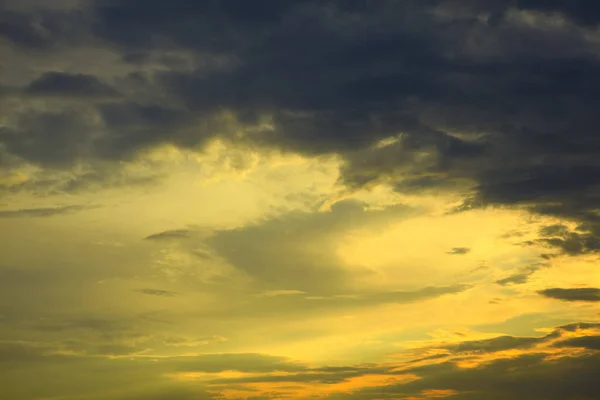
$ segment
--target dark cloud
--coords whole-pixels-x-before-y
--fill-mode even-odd
[[[452,250],[447,252],[447,254],[456,255],[462,255],[466,254],[470,252],[470,248],[462,247],[454,247],[456,248],[452,248]]]
[[[578,323],[574,323],[566,325],[560,326],[558,329],[570,332],[575,332],[579,330],[585,329],[589,329],[600,328],[600,323],[586,323],[580,322]]]
[[[32,163],[48,167],[58,168],[71,167],[81,160],[90,155],[93,138],[99,131],[98,125],[92,121],[90,114],[84,110],[73,108],[56,111],[38,111],[30,110],[26,113],[17,115],[14,123],[7,127],[0,127],[0,139],[9,153],[16,155]]]
[[[573,18],[576,22],[592,26],[597,25],[600,21],[600,8],[595,0],[581,0],[569,2],[565,2],[558,0],[553,0],[549,1],[543,0],[524,0],[519,3],[520,6],[526,9],[537,10],[548,12],[560,13],[564,15],[568,18]]]
[[[457,395],[452,397],[459,400],[476,399],[483,397],[504,400],[543,400],[561,400],[567,398],[595,398],[598,387],[593,373],[600,365],[600,357],[593,355],[572,358],[565,357],[554,363],[546,362],[544,354],[528,354],[510,358],[500,359],[469,369],[458,368],[454,363],[446,363],[430,368],[415,369],[414,372],[420,375],[422,379],[400,386],[391,386],[364,391],[363,397],[359,394],[350,398],[368,398],[377,392],[379,398],[393,398],[399,394],[416,394],[423,390],[440,389],[457,391]],[[555,379],[548,379],[551,375]]]
[[[550,288],[543,290],[539,291],[539,295],[540,294],[547,297],[564,301],[574,302],[578,301],[587,302],[596,302],[600,301],[600,289],[596,288]]]
[[[25,92],[37,95],[76,96],[88,96],[92,97],[101,96],[113,96],[118,93],[110,86],[100,81],[97,77],[83,74],[72,74],[57,72],[48,72],[43,75],[29,84]]]
[[[177,293],[175,292],[165,290],[157,289],[151,289],[147,288],[145,289],[140,289],[136,290],[137,292],[148,295],[157,296],[172,297],[177,296]]]
[[[0,218],[25,218],[48,217],[59,215],[67,214],[91,208],[90,206],[76,205],[68,205],[66,206],[51,207],[41,208],[35,208],[11,210],[0,210]]]
[[[2,14],[0,31],[17,51],[47,51],[94,44],[120,54],[137,78],[136,92],[119,101],[92,106],[102,123],[103,134],[80,134],[95,131],[70,113],[60,121],[34,122],[42,117],[23,111],[29,121],[0,136],[10,153],[45,166],[67,165],[93,157],[120,162],[139,150],[163,143],[198,149],[211,138],[258,125],[262,115],[271,117],[271,128],[248,133],[244,139],[250,145],[270,146],[308,154],[339,153],[344,163],[340,182],[352,187],[381,182],[389,183],[399,191],[475,188],[473,204],[524,207],[537,213],[576,220],[586,227],[577,236],[545,242],[570,254],[598,251],[598,220],[593,211],[599,199],[598,130],[600,119],[594,105],[600,101],[599,52],[593,28],[598,24],[598,8],[593,0],[572,2],[531,0],[515,2],[376,1],[255,1],[250,5],[240,0],[192,2],[127,0],[119,2],[96,0],[79,10],[11,11]],[[55,71],[31,85],[46,91],[95,93],[102,78]],[[146,70],[147,60],[173,49],[189,54],[192,67],[181,69],[168,64],[158,70]],[[224,110],[232,113],[237,129],[205,122]],[[379,140],[392,137],[400,138],[394,145],[378,146]],[[151,89],[158,96],[143,97]]]
[[[456,353],[472,353],[495,352],[512,349],[529,348],[545,341],[547,339],[545,338],[517,337],[509,336],[502,336],[491,339],[474,341],[460,342],[458,345],[446,347],[448,349]]]
[[[33,10],[33,12],[6,9],[0,4],[1,15],[0,20],[0,33],[8,42],[21,49],[38,51],[54,49],[60,45],[71,45],[79,43],[83,40],[87,39],[84,14],[77,10],[49,10]]]
[[[553,298],[566,301],[590,301],[588,302],[600,301],[600,289],[594,288],[579,288],[571,289],[553,288],[551,289],[547,289],[540,291],[542,295]]]
[[[583,348],[591,350],[600,350],[600,336],[596,335],[597,336],[585,336],[567,339],[567,340],[560,341],[555,344],[556,347],[574,347]]]
[[[564,225],[560,224],[553,224],[555,225],[550,225],[542,227],[540,230],[540,235],[544,237],[553,237],[558,236],[560,237],[568,235],[569,231],[568,227]]]
[[[538,345],[548,344],[555,339],[561,338],[567,332],[579,332],[583,330],[593,330],[599,328],[600,324],[580,322],[556,327],[551,333],[541,337],[536,337],[500,336],[489,339],[470,341],[464,341],[457,344],[439,347],[452,352],[448,354],[444,354],[444,357],[451,355],[457,356],[470,355],[481,353],[492,353],[515,349],[529,349]],[[575,338],[571,338],[553,343],[554,347],[578,347],[575,344],[581,340],[582,344],[590,343],[594,342],[596,336],[582,336]],[[571,339],[573,341],[571,346]],[[581,347],[588,347],[582,345]]]
[[[153,104],[139,104],[135,102],[122,101],[124,102],[107,103],[100,105],[98,111],[108,134],[94,142],[94,156],[103,159],[116,160],[129,159],[138,150],[167,143],[171,143],[182,146],[195,147],[207,141],[211,136],[198,124],[192,133],[188,131],[181,132],[185,127],[193,122],[193,116],[187,111],[169,106],[165,106]]]
[[[594,227],[594,232],[588,233],[578,233],[574,232],[568,233],[560,237],[556,237],[539,239],[537,242],[551,247],[560,249],[564,253],[572,256],[600,251],[600,239],[596,234],[596,230]]]

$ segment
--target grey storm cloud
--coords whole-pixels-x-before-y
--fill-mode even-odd
[[[343,161],[340,182],[351,188],[385,180],[399,191],[454,187],[470,180],[475,193],[465,204],[472,206],[496,205],[525,208],[533,212],[578,221],[580,230],[564,237],[550,237],[543,243],[571,255],[600,251],[600,220],[594,211],[600,199],[600,115],[595,108],[600,100],[600,50],[596,28],[600,20],[600,5],[594,0],[571,1],[524,0],[519,2],[418,0],[394,1],[294,1],[278,0],[242,1],[126,0],[118,2],[91,0],[76,8],[39,8],[7,9],[0,17],[0,33],[15,50],[24,54],[59,54],[62,48],[101,48],[119,56],[123,72],[117,77],[126,89],[119,99],[97,99],[95,95],[109,91],[102,73],[47,71],[22,90],[83,98],[78,105],[96,117],[83,119],[79,110],[31,112],[27,98],[10,125],[0,128],[0,141],[8,153],[47,168],[67,168],[81,162],[100,159],[116,162],[128,159],[139,150],[166,143],[197,150],[217,135],[229,136],[233,130],[213,120],[223,110],[231,111],[240,127],[256,127],[263,116],[269,116],[273,128],[259,132],[250,129],[242,140],[253,146],[265,146],[312,155],[338,153]],[[192,64],[166,59],[161,54],[177,48]],[[379,140],[398,137],[397,143],[380,147]],[[157,58],[164,61],[160,69],[151,64]]]

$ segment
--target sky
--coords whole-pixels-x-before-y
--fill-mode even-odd
[[[0,398],[8,400],[586,400],[600,399],[600,112],[600,3],[595,0],[6,0],[0,1]]]

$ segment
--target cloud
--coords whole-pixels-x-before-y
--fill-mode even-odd
[[[137,289],[136,291],[143,294],[155,296],[172,297],[178,296],[176,292],[158,289],[150,289],[146,288],[144,289]]]
[[[529,272],[526,272],[522,273],[518,273],[496,281],[497,284],[503,286],[515,284],[523,284],[527,282],[531,273]]]
[[[338,184],[345,193],[385,184],[401,197],[465,198],[462,211],[487,206],[520,210],[549,218],[530,244],[551,248],[545,252],[574,257],[600,253],[600,146],[599,9],[596,1],[370,1],[267,0],[243,1],[125,0],[118,2],[100,0],[39,2],[8,0],[0,9],[0,58],[7,60],[0,86],[0,160],[1,190],[13,194],[76,194],[104,188],[156,184],[162,177],[146,159],[138,163],[146,173],[130,175],[127,168],[147,151],[166,145],[201,153],[214,138],[251,150],[273,149],[312,157],[331,156],[340,164]],[[201,236],[188,229],[159,232],[146,237],[157,253],[163,245],[165,263],[180,263],[195,274],[210,262],[228,267],[249,282],[249,293],[279,295],[249,296],[220,275],[200,290],[192,285],[175,289],[187,296],[210,296],[228,286],[226,301],[192,311],[193,305],[178,311],[186,321],[212,317],[215,325],[229,323],[229,318],[274,315],[282,320],[390,304],[405,304],[463,292],[470,287],[450,282],[408,290],[379,290],[362,286],[377,272],[338,258],[340,240],[357,229],[381,231],[386,223],[408,217],[417,211],[401,206],[366,211],[361,203],[340,201],[325,213],[294,212]],[[579,339],[579,346],[550,348],[550,342],[507,336],[461,346],[476,350],[475,368],[462,368],[460,360],[430,359],[431,365],[409,371],[421,379],[401,384],[377,383],[371,388],[345,388],[336,397],[369,399],[434,397],[449,394],[458,399],[537,399],[595,398],[593,383],[598,366],[591,339]],[[184,372],[220,371],[233,365],[264,380],[284,382],[274,371],[290,373],[298,365],[286,359],[244,355],[189,358],[117,360],[84,368],[59,369],[54,376],[49,370],[9,371],[8,382],[30,382],[34,374],[47,393],[32,389],[6,394],[5,398],[84,397],[59,387],[66,382],[92,392],[110,382],[116,393],[125,386],[162,384],[181,360]],[[128,355],[138,329],[127,323],[92,317],[62,321],[55,315],[46,315],[42,298],[82,307],[54,281],[73,279],[82,292],[96,293],[95,281],[111,276],[122,265],[105,260],[108,269],[76,268],[61,270],[59,278],[47,274],[56,260],[32,251],[26,263],[50,263],[48,268],[7,274],[28,286],[8,288],[32,308],[18,317],[39,336],[80,335],[87,339],[89,352]],[[346,370],[315,371],[304,365],[295,383],[356,384],[352,379],[397,376],[386,367],[346,366]],[[548,288],[539,295],[565,301],[598,302],[598,288]],[[51,208],[2,210],[0,218],[44,217],[78,211],[77,205]],[[494,278],[498,285],[525,284],[535,270],[519,269]],[[138,294],[165,295],[158,281],[135,293],[128,284],[123,293],[152,308]],[[194,398],[189,393],[150,390],[137,398]],[[103,250],[102,258],[118,254],[140,254],[130,245]],[[520,320],[506,323],[515,329],[529,329],[539,322]],[[13,319],[22,302],[5,295]],[[127,278],[136,279],[147,272],[128,266]],[[256,390],[244,397],[279,397]],[[575,356],[548,360],[551,351]],[[497,353],[512,350],[511,359],[499,360]],[[466,248],[454,248],[449,254],[466,254]],[[268,339],[270,326],[258,327]],[[62,264],[81,264],[71,257]],[[33,297],[31,287],[44,291]],[[85,351],[73,343],[70,350]]]
[[[4,10],[0,19],[0,31],[7,40],[18,48],[29,50],[50,50],[61,44],[74,44],[90,37],[85,34],[85,22],[77,9],[48,9],[35,12],[31,10]]]
[[[470,252],[470,248],[462,247],[456,247],[451,250],[452,251],[447,252],[447,254],[456,255],[462,255],[466,254]]]
[[[600,360],[597,353],[597,337],[591,334],[597,324],[576,323],[559,327],[544,337],[497,337],[429,348],[437,352],[427,357],[389,360],[383,363],[322,365],[309,365],[283,357],[259,353],[226,353],[154,357],[150,354],[130,355],[126,357],[107,358],[119,348],[104,353],[100,359],[95,355],[60,351],[48,343],[0,343],[0,352],[11,365],[25,363],[36,371],[44,371],[45,395],[79,396],[86,399],[107,398],[111,399],[174,398],[186,392],[190,398],[230,398],[233,389],[238,396],[242,393],[266,399],[283,398],[310,398],[318,393],[326,399],[355,399],[438,398],[446,394],[462,400],[481,398],[561,400],[568,397],[593,398],[597,387],[594,379]],[[66,388],[51,382],[60,382],[73,373],[73,369],[89,372],[81,377],[81,384]],[[26,389],[13,385],[14,380],[10,380],[4,391],[32,397],[41,393],[30,386]],[[120,390],[110,391],[100,385],[109,380]],[[25,372],[17,368],[9,371],[12,377],[22,377]],[[574,347],[583,350],[575,354],[569,350]],[[142,384],[152,379],[152,385]]]
[[[596,302],[600,301],[600,289],[596,288],[548,288],[550,289],[545,289],[538,292],[540,294],[547,297],[564,301],[573,302],[581,301],[582,302]]]
[[[506,335],[480,340],[463,341],[456,344],[439,346],[439,348],[452,352],[443,356],[447,358],[450,354],[458,356],[466,356],[478,354],[501,352],[508,350],[527,350],[535,347],[551,345],[555,347],[579,347],[574,345],[580,341],[582,344],[593,343],[597,336],[585,336],[585,334],[594,333],[600,326],[600,324],[579,322],[581,323],[568,324],[556,327],[549,333],[544,336],[538,337],[523,337]],[[567,332],[575,333],[582,336],[570,338]],[[567,339],[560,339],[567,336]]]
[[[452,363],[446,363],[432,368],[428,371],[427,367],[414,371],[421,376],[421,379],[402,386],[392,386],[385,388],[377,388],[384,398],[391,398],[395,395],[406,393],[412,394],[430,388],[437,388],[456,391],[458,394],[452,398],[463,400],[485,397],[489,398],[522,400],[529,399],[561,399],[577,397],[586,398],[594,398],[597,387],[592,378],[594,369],[600,367],[600,357],[592,355],[573,358],[565,357],[552,364],[548,364],[544,355],[533,353],[512,358],[498,359],[470,369],[459,368]],[[373,391],[366,391],[365,396],[356,395],[349,398],[368,398],[369,394],[374,395]],[[561,379],[548,380],[548,376],[561,376]]]
[[[117,93],[113,88],[102,82],[98,78],[94,76],[82,74],[71,74],[59,72],[47,72],[37,79],[30,83],[26,89],[26,93],[37,95],[62,96],[82,96],[87,97],[115,96]]]
[[[583,348],[591,350],[600,350],[600,336],[596,335],[597,336],[585,336],[573,338],[557,342],[555,345],[557,347],[570,347]]]
[[[460,342],[458,345],[446,347],[448,349],[456,353],[472,353],[495,352],[506,350],[524,348],[529,348],[544,342],[547,338],[516,337],[512,336],[502,336],[491,339],[472,341]]]
[[[567,226],[560,224],[553,224],[555,225],[550,225],[542,227],[540,230],[540,235],[544,237],[565,236],[569,233],[569,230]]]
[[[171,230],[158,233],[147,236],[144,240],[160,240],[177,239],[181,239],[190,238],[192,234],[192,230],[180,229],[178,230]]]
[[[526,9],[541,10],[549,12],[560,13],[580,23],[592,26],[597,25],[600,21],[600,8],[597,3],[591,0],[585,0],[578,3],[547,2],[539,0],[526,0],[519,4]]]
[[[52,363],[70,361],[69,357],[53,354],[52,353],[52,348],[39,343],[17,342],[2,341],[0,344],[0,363],[11,363],[11,364],[48,362]]]
[[[460,399],[494,398],[501,399],[563,399],[571,396],[592,399],[597,388],[593,379],[595,369],[600,365],[600,357],[589,350],[594,350],[595,341],[590,341],[591,336],[583,336],[573,339],[581,341],[576,347],[589,349],[581,353],[570,353],[567,345],[562,345],[561,335],[573,325],[555,328],[553,333],[540,337],[516,337],[504,336],[437,347],[438,353],[427,357],[376,364],[368,364],[313,367],[301,365],[291,369],[277,369],[285,373],[268,372],[233,376],[216,375],[207,379],[207,390],[216,395],[223,395],[235,387],[236,393],[254,393],[260,398],[309,398],[318,393],[326,399],[389,399],[438,398],[451,396]],[[550,387],[543,385],[552,375],[561,379],[551,379]],[[594,328],[590,325],[578,324],[584,329]]]
[[[521,269],[521,271],[517,273],[501,279],[497,280],[495,283],[502,286],[523,284],[527,282],[531,276],[540,269],[548,266],[548,264],[542,263],[536,263]]]
[[[60,110],[30,110],[26,113],[19,113],[13,117],[12,123],[7,126],[0,128],[0,140],[8,152],[32,164],[56,169],[74,166],[80,160],[89,157],[94,135],[101,133],[101,127],[93,117],[94,112],[87,109],[79,109],[71,107]]]
[[[197,150],[215,136],[233,137],[252,146],[266,146],[310,154],[337,153],[343,162],[341,183],[353,188],[386,181],[398,190],[475,188],[476,204],[526,207],[530,211],[587,222],[584,241],[595,240],[597,228],[592,211],[598,197],[597,135],[593,133],[600,122],[593,106],[598,98],[598,49],[593,28],[598,21],[596,7],[590,0],[578,6],[530,0],[517,3],[469,2],[460,5],[435,1],[373,2],[359,6],[355,2],[280,1],[263,0],[248,6],[236,1],[195,4],[177,0],[166,9],[162,1],[127,0],[119,3],[92,1],[83,4],[84,13],[68,8],[48,10],[10,10],[0,21],[1,32],[17,51],[58,51],[66,46],[100,46],[122,57],[121,82],[125,82],[122,101],[87,105],[105,129],[102,134],[69,136],[69,141],[61,141],[71,129],[58,129],[51,143],[33,129],[15,128],[19,135],[2,135],[9,152],[32,162],[86,160],[93,157],[120,162],[140,150],[166,143]],[[48,91],[93,94],[104,77],[76,71],[77,64],[67,72],[49,70],[34,85]],[[184,54],[189,66],[165,62],[159,70],[150,68],[146,60],[157,59],[175,47]],[[206,123],[224,110],[230,113],[232,123]],[[78,125],[76,113],[66,116],[63,127]],[[25,105],[21,114],[33,122],[37,118]],[[377,145],[390,138],[398,139],[394,144]],[[260,129],[262,118],[271,122]]]
[[[356,229],[369,229],[389,223],[393,219],[409,218],[419,211],[404,205],[391,206],[381,210],[366,210],[363,203],[352,200],[344,200],[333,205],[330,211],[317,212],[293,211],[277,217],[239,228],[227,230],[219,230],[202,242],[214,253],[239,270],[251,277],[264,291],[276,287],[302,291],[313,294],[343,292],[353,281],[371,273],[368,269],[359,267],[352,269],[338,258],[335,251],[338,238],[346,232]]]
[[[574,323],[566,325],[560,326],[559,329],[562,330],[569,332],[576,332],[580,330],[582,330],[595,329],[600,328],[600,323],[588,323],[581,322],[577,323]]]
[[[89,206],[75,205],[66,205],[68,206],[63,206],[40,208],[34,208],[11,210],[0,210],[0,218],[32,218],[49,217],[58,215],[62,215],[84,210],[90,208]]]
[[[415,290],[395,291],[345,292],[338,289],[333,292],[337,285],[330,285],[328,293],[316,292],[299,295],[258,296],[252,300],[235,301],[231,298],[231,304],[224,309],[217,308],[201,314],[207,317],[221,315],[247,317],[259,317],[276,316],[280,318],[288,318],[295,319],[307,315],[320,315],[338,314],[342,311],[347,312],[369,308],[374,308],[389,304],[407,304],[428,301],[444,296],[461,293],[470,289],[471,285],[452,285],[435,287],[431,286],[420,288]]]

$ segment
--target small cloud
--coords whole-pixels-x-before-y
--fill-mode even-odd
[[[489,267],[485,265],[481,265],[479,266],[474,268],[469,271],[471,274],[486,270],[490,269],[489,268]]]
[[[503,286],[512,285],[523,284],[527,282],[531,273],[532,272],[523,272],[525,273],[520,273],[512,275],[502,279],[495,281],[496,284]]]
[[[538,292],[540,295],[551,298],[564,301],[574,302],[578,301],[585,302],[600,302],[600,288],[549,288]]]
[[[547,267],[549,265],[546,263],[537,263],[533,264],[521,269],[521,272],[516,273],[505,278],[495,281],[496,284],[503,286],[512,285],[523,284],[527,282],[530,276],[543,267]]]
[[[466,247],[455,247],[450,250],[452,251],[448,251],[447,254],[456,255],[463,255],[469,253],[471,249]]]
[[[179,239],[183,239],[191,237],[191,231],[186,229],[181,229],[179,230],[171,230],[158,233],[147,236],[144,240],[158,240]]]
[[[140,289],[136,290],[137,292],[148,295],[156,296],[173,297],[177,296],[177,293],[175,292],[164,290],[146,288],[148,289]]]

